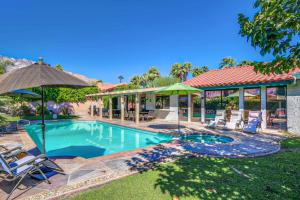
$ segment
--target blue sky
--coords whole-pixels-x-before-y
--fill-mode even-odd
[[[122,74],[127,82],[133,75],[142,74],[151,66],[156,66],[163,75],[168,75],[172,63],[189,61],[196,66],[208,65],[212,69],[217,68],[221,59],[229,55],[238,61],[245,59],[260,61],[272,59],[269,57],[261,57],[257,51],[243,38],[238,34],[239,28],[237,21],[237,13],[244,13],[248,15],[254,15],[253,0],[127,0],[53,0],[49,1],[31,0],[22,1],[18,0],[1,1],[0,24],[0,55],[18,58],[26,58],[36,60],[41,55],[45,61],[53,65],[61,64],[66,70],[109,82],[118,82],[117,76]]]

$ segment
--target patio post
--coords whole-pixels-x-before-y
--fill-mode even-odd
[[[124,99],[124,95],[121,95],[120,99],[121,107],[120,106],[121,112],[121,121],[124,121],[124,112],[125,104]]]
[[[261,88],[261,106],[262,118],[262,122],[261,126],[262,130],[266,129],[267,125],[267,115],[266,111],[267,107],[267,93],[266,88],[267,87],[263,86]]]
[[[242,114],[242,118],[244,119],[244,88],[239,88],[239,110]]]
[[[112,108],[112,97],[113,96],[109,95],[109,118],[111,121],[113,116],[111,115],[113,115]]]
[[[188,94],[188,122],[189,124],[192,120],[192,94]]]
[[[205,94],[204,96],[205,92],[201,92],[200,101],[201,99],[201,122],[204,123],[205,123]]]
[[[139,93],[136,93],[135,98],[135,123],[138,124],[139,124],[139,118],[140,116],[139,115],[140,108],[140,104],[139,100],[140,102]]]
[[[103,103],[102,96],[100,96],[98,100],[99,108],[99,118],[102,119],[103,115],[102,108],[103,110]]]
[[[94,117],[94,103],[92,99],[91,101],[91,106],[90,104],[91,110],[91,116]]]

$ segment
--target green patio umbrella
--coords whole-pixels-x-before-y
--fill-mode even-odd
[[[198,93],[204,90],[202,90],[192,87],[189,86],[181,83],[177,83],[163,88],[155,92],[156,94],[167,95],[186,95],[196,93]],[[178,103],[178,133],[180,133],[180,128],[179,111],[179,101]]]

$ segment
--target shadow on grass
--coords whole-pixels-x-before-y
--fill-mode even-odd
[[[127,161],[127,164],[138,171],[142,172],[148,169],[153,169],[153,173],[158,174],[153,185],[154,189],[158,189],[163,193],[167,193],[172,197],[176,197],[180,199],[297,199],[300,195],[300,158],[299,153],[282,153],[266,157],[254,158],[241,158],[237,159],[225,158],[195,157],[192,155],[180,156],[176,156],[176,149],[170,149],[162,146],[151,151],[144,151],[138,156]],[[165,161],[171,157],[175,158],[175,162],[160,164],[163,161]]]

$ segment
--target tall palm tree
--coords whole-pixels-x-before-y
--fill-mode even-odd
[[[196,77],[208,71],[209,71],[208,66],[205,66],[201,67],[195,67],[190,71],[193,77]]]
[[[118,75],[119,82],[122,83],[122,81],[124,78],[121,74],[119,77]]]
[[[160,73],[158,69],[154,66],[152,66],[152,68],[151,66],[146,74],[144,74],[146,79],[146,80],[151,82],[155,80],[155,79],[160,77]]]
[[[187,78],[188,73],[190,70],[192,66],[192,64],[188,62],[187,62],[183,64],[176,63],[172,65],[170,74],[174,77],[178,78],[182,81],[185,81]]]
[[[141,76],[136,75],[132,77],[130,81],[131,84],[136,86],[140,86],[141,85],[143,81],[143,77]]]
[[[253,65],[254,62],[249,60],[244,60],[240,61],[241,62],[237,65],[240,66]]]
[[[233,58],[229,57],[226,57],[222,59],[220,65],[219,64],[219,69],[222,69],[236,66],[237,64],[235,60]]]

